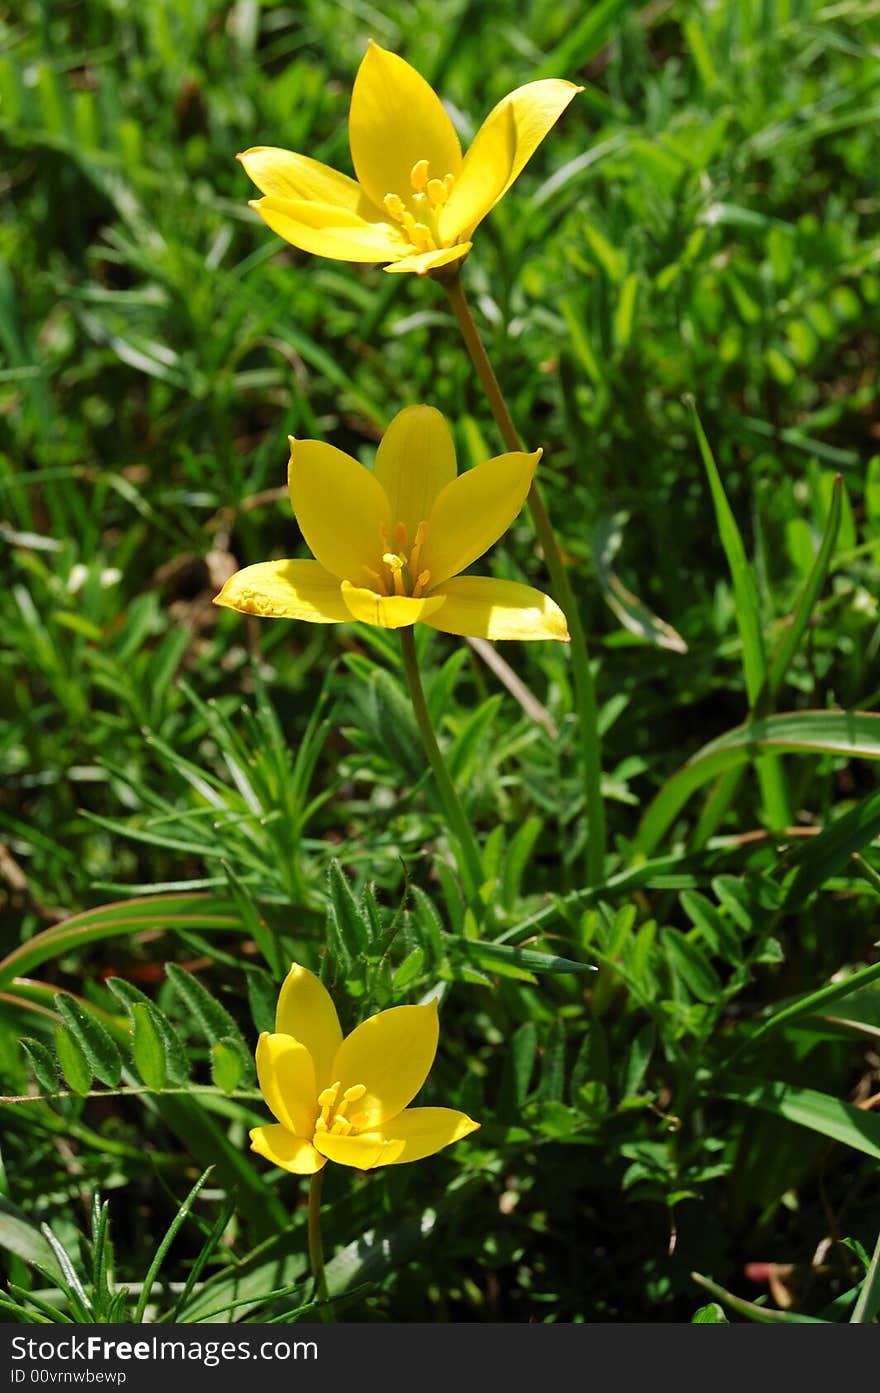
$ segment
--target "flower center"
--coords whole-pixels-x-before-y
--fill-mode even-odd
[[[381,559],[377,568],[363,567],[379,594],[386,596],[396,595],[421,598],[430,580],[430,571],[419,569],[420,556],[427,534],[427,523],[423,521],[418,525],[413,543],[410,548],[407,526],[399,521],[394,528],[394,544],[385,528],[380,529],[380,540],[382,547]]]
[[[418,252],[436,251],[443,244],[438,229],[438,213],[447,201],[455,183],[455,175],[446,172],[441,178],[429,177],[429,161],[422,159],[415,163],[410,172],[411,192],[405,201],[399,194],[393,193],[386,194],[383,201],[385,209],[394,220],[403,226],[413,251]]]
[[[353,1085],[345,1090],[339,1099],[341,1081],[337,1081],[319,1094],[317,1101],[321,1111],[315,1123],[315,1132],[325,1131],[330,1134],[343,1136],[347,1135],[364,1120],[363,1114],[357,1114],[351,1120],[344,1115],[350,1104],[358,1102],[367,1092],[365,1085],[361,1084]]]

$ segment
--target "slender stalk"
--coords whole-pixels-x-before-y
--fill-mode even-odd
[[[430,764],[449,825],[458,842],[461,855],[460,868],[468,900],[472,903],[476,901],[483,878],[481,857],[472,829],[459,799],[437,742],[423,690],[416,657],[413,626],[399,629],[407,686],[426,755]]]
[[[585,635],[569,578],[537,481],[533,480],[527,502],[559,603],[565,614],[571,638],[571,651],[581,756],[584,775],[588,824],[587,871],[589,884],[601,881],[604,871],[606,835],[605,814],[601,788],[601,745],[595,689]],[[512,451],[522,450],[523,446],[482,341],[463,290],[460,274],[437,278],[445,290],[471,360],[483,387],[506,448]]]
[[[308,1239],[309,1257],[314,1286],[313,1296],[317,1301],[327,1302],[328,1298],[320,1220],[320,1211],[324,1173],[324,1168],[312,1174],[309,1192],[308,1225]],[[334,1317],[330,1306],[323,1306],[320,1314],[324,1321],[332,1321]]]

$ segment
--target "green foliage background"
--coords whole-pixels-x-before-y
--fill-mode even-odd
[[[876,1264],[863,1282],[880,1223],[877,1189],[877,1069],[878,719],[802,715],[877,706],[880,487],[875,408],[880,276],[876,171],[880,36],[874,4],[779,0],[652,4],[573,0],[305,3],[26,0],[0,20],[0,415],[0,664],[0,948],[0,1075],[7,1096],[67,1094],[3,1106],[0,1234],[11,1318],[294,1319],[308,1310],[303,1186],[247,1152],[246,1127],[266,1118],[252,1075],[252,1049],[291,956],[323,969],[347,1025],[385,1005],[443,991],[441,1049],[424,1098],[469,1110],[482,1130],[432,1161],[361,1177],[333,1167],[326,1183],[331,1286],[349,1320],[722,1319],[690,1274],[696,1269],[774,1317],[872,1318],[880,1301]],[[503,645],[501,655],[531,693],[524,707],[468,644],[417,634],[439,736],[485,853],[487,909],[481,924],[466,910],[405,694],[395,636],[360,627],[316,629],[217,612],[210,600],[231,568],[301,548],[284,488],[287,434],[324,438],[369,462],[384,425],[402,405],[425,399],[453,420],[462,468],[501,448],[442,295],[430,282],[308,258],[279,243],[246,207],[252,190],[233,155],[253,144],[282,144],[347,170],[347,94],[369,36],[406,56],[442,92],[465,139],[504,93],[536,76],[561,75],[588,85],[480,233],[464,277],[515,419],[540,466],[597,665],[611,848],[604,885],[584,890],[585,824],[566,653],[554,645]],[[722,758],[677,801],[667,781],[702,745],[773,709],[798,718],[739,740],[784,739],[785,826],[768,819],[754,765]],[[525,516],[490,556],[493,573],[548,584]],[[748,687],[747,666],[784,645],[799,607],[804,626],[771,694]],[[732,513],[723,522],[687,409],[694,396]],[[145,1271],[170,1223],[175,1239],[150,1279]],[[645,808],[664,786],[666,812],[638,830]],[[773,1287],[748,1263],[784,1263]],[[179,1207],[206,1166],[215,1167],[181,1217]],[[748,573],[729,569],[741,534]]]

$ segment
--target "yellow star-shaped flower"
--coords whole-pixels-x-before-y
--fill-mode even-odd
[[[447,633],[491,639],[569,640],[565,617],[553,600],[542,592],[521,583],[487,577],[459,575],[497,540],[518,514],[526,497],[541,453],[511,452],[483,462],[458,477],[453,439],[444,416],[432,407],[422,405],[405,408],[393,419],[379,445],[373,471],[338,449],[317,440],[290,441],[289,492],[299,527],[316,560],[280,560],[254,564],[234,573],[215,598],[215,604],[251,614],[329,624],[355,620],[386,628],[400,628],[420,622]]]
[[[528,83],[509,94],[489,114],[464,157],[450,118],[430,85],[403,59],[370,41],[353,86],[349,119],[349,138],[356,180],[303,155],[273,147],[256,146],[238,157],[264,197],[250,203],[274,232],[298,248],[325,257],[356,262],[387,262],[389,272],[426,272],[461,261],[468,254],[474,229],[500,200],[580,88],[567,80],[549,79]]]
[[[436,1053],[439,1031],[437,1005],[391,1007],[364,1021],[344,1040],[333,1001],[317,977],[302,966],[293,964],[278,997],[275,1033],[263,1032],[258,1041],[256,1060],[260,1090],[277,1123],[250,1131],[252,1149],[278,1166],[297,1174],[314,1174],[330,1160],[362,1170],[417,1160],[431,1155],[475,1130],[480,1125],[456,1109],[408,1106],[426,1080]]]

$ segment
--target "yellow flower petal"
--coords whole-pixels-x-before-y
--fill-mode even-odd
[[[457,242],[462,235],[469,235],[497,202],[508,185],[516,153],[516,128],[514,110],[509,100],[502,103],[480,129],[464,158],[461,172],[447,202],[440,212],[438,222],[440,236],[445,243]]]
[[[358,1129],[369,1129],[380,1126],[403,1110],[422,1086],[430,1070],[437,1048],[439,1025],[436,1001],[426,1005],[394,1007],[383,1011],[365,1021],[343,1040],[332,1067],[334,1079],[341,1081],[341,1092],[360,1083],[367,1092],[347,1113],[347,1119]]]
[[[408,596],[383,596],[369,588],[355,587],[344,581],[341,588],[343,599],[354,619],[379,627],[394,629],[409,626],[421,621],[441,607],[444,600],[440,597],[413,598]]]
[[[540,450],[532,454],[511,452],[486,461],[469,470],[444,488],[437,498],[428,523],[427,539],[422,549],[419,566],[430,573],[429,589],[432,594],[445,580],[468,567],[499,538],[518,514],[527,495],[541,454]]]
[[[483,123],[465,157],[460,177],[440,217],[440,231],[444,242],[464,234],[468,235],[505,193],[576,94],[584,89],[561,79],[546,79],[527,84],[517,89],[499,102]]]
[[[308,201],[345,210],[369,221],[385,221],[383,212],[370,202],[357,182],[332,168],[303,155],[276,147],[254,147],[236,157],[252,181],[264,195],[287,201]]]
[[[279,560],[254,564],[235,573],[225,584],[214,600],[215,604],[242,612],[267,617],[283,617],[318,623],[348,622],[351,616],[342,598],[339,579],[313,560]]]
[[[314,1063],[306,1045],[289,1034],[263,1032],[259,1038],[256,1053],[256,1063],[259,1086],[268,1107],[284,1128],[300,1137],[311,1137],[317,1112],[317,1089]]]
[[[459,139],[439,98],[422,76],[404,60],[371,41],[354,81],[349,116],[349,140],[356,176],[372,201],[382,207],[385,195],[393,192],[408,201],[413,192],[410,173],[419,162],[427,159],[430,177],[443,178],[447,172],[457,176],[462,163]]]
[[[302,1175],[313,1174],[326,1164],[326,1158],[318,1153],[310,1141],[295,1136],[280,1125],[272,1125],[265,1127],[258,1127],[250,1130],[251,1149],[275,1164],[293,1173]]]
[[[357,262],[382,262],[402,255],[408,244],[395,228],[384,222],[371,222],[343,207],[304,200],[289,200],[271,196],[249,202],[272,230],[286,241],[304,251],[328,258]]]
[[[382,1127],[344,1137],[325,1133],[317,1134],[314,1145],[328,1159],[363,1170],[384,1164],[399,1164],[418,1160],[434,1154],[477,1129],[480,1125],[462,1113],[452,1109],[431,1107],[406,1109]]]
[[[402,1141],[388,1141],[375,1131],[358,1134],[354,1133],[344,1136],[323,1132],[316,1134],[314,1145],[326,1159],[362,1170],[369,1170],[379,1165],[391,1163],[401,1156],[404,1146]]]
[[[298,441],[290,439],[291,452],[288,477],[291,502],[304,538],[311,551],[324,568],[339,578],[358,584],[366,582],[388,545],[382,539],[392,524],[388,499],[383,488],[370,471],[353,458],[332,446],[313,440]]]
[[[441,413],[428,405],[417,405],[403,409],[390,423],[378,447],[373,473],[388,494],[393,524],[403,523],[408,533],[408,545],[412,546],[419,523],[427,520],[439,491],[456,477],[457,469],[454,444],[449,426]]]
[[[313,973],[301,965],[294,962],[281,988],[276,1009],[275,1029],[277,1033],[292,1036],[306,1047],[313,1061],[316,1087],[315,1095],[334,1080],[331,1076],[333,1061],[342,1040],[342,1032],[334,1004],[325,987]]]
[[[464,259],[472,247],[470,240],[437,251],[408,254],[383,267],[386,272],[395,273],[413,272],[423,275],[441,266]]]
[[[445,602],[439,614],[424,621],[430,626],[443,632],[464,636],[485,638],[493,641],[506,639],[521,640],[552,639],[568,643],[569,635],[564,614],[552,599],[541,591],[517,582],[479,576],[460,576],[446,581],[441,589]]]

